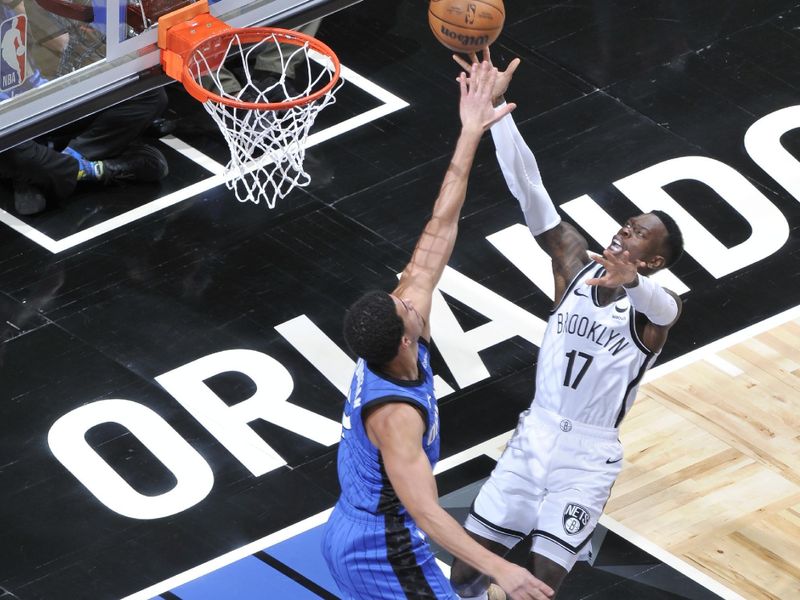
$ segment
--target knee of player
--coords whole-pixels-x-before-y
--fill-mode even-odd
[[[450,582],[455,592],[461,597],[467,598],[479,596],[488,589],[490,581],[488,577],[462,561],[455,559],[451,568],[450,575]]]
[[[533,553],[529,555],[528,569],[539,579],[557,591],[567,574],[569,570],[563,566],[548,558],[538,554]]]

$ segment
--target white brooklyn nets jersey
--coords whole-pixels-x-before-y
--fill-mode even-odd
[[[637,335],[634,324],[634,312],[626,296],[606,306],[600,306],[597,300],[597,287],[585,284],[586,279],[600,276],[604,271],[603,267],[591,261],[571,282],[559,304],[551,313],[538,358],[534,404],[569,419],[595,426],[617,428],[634,401],[641,378],[658,356],[646,348]]]

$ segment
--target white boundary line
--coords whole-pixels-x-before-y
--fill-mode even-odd
[[[736,377],[743,374],[744,371],[731,362],[721,358],[717,355],[709,355],[703,360],[731,377]]]
[[[756,336],[786,322],[800,317],[800,305],[799,305],[754,324],[718,340],[710,343],[661,365],[657,365],[646,373],[641,383],[645,384],[653,380],[680,369],[690,364],[707,358],[731,346]]]
[[[126,597],[121,600],[148,600],[277,543],[304,532],[325,522],[333,508],[331,508],[272,534],[241,547]],[[605,527],[633,543],[672,568],[726,600],[745,600],[742,596],[688,563],[604,514],[600,521]],[[800,306],[796,306],[666,363],[650,370],[651,377],[646,377],[645,382],[659,378],[692,363],[703,360],[719,351],[746,340],[800,316]],[[444,472],[481,455],[485,455],[495,460],[499,459],[500,447],[512,434],[513,430],[509,431],[440,461],[434,471],[435,475]]]
[[[23,222],[12,214],[0,209],[0,221],[27,238],[55,254],[62,252],[70,248],[214,188],[233,178],[233,173],[227,179],[222,176],[224,166],[201,153],[180,140],[168,135],[162,141],[182,154],[213,173],[213,176],[195,183],[103,222],[60,239],[54,239]],[[305,145],[309,148],[334,138],[408,106],[407,102],[375,84],[343,65],[341,69],[341,77],[381,101],[381,105],[366,112],[350,118],[309,136]]]
[[[201,152],[184,141],[171,135],[160,138],[160,141],[190,160],[201,166],[214,175],[224,175],[225,165],[218,162]]]
[[[602,514],[600,519],[600,523],[624,539],[632,543],[654,557],[725,600],[746,600],[745,598],[700,570],[662,548],[606,514]]]

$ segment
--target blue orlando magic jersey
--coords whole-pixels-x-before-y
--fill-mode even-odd
[[[635,313],[626,295],[605,306],[598,303],[598,287],[586,284],[586,280],[603,274],[605,268],[591,261],[575,277],[566,290],[563,297],[551,314],[537,360],[535,404],[559,415],[589,425],[611,428],[619,427],[620,423],[634,401],[639,384],[644,374],[657,358],[657,354],[647,349],[639,338],[635,325]]]
[[[338,475],[342,493],[326,526],[323,542],[323,553],[329,568],[345,598],[370,599],[456,599],[448,581],[436,564],[425,534],[418,528],[397,497],[387,476],[380,453],[368,438],[362,415],[365,408],[391,402],[405,402],[419,409],[426,422],[425,431],[420,442],[433,468],[438,460],[440,443],[438,409],[433,391],[433,377],[428,346],[420,339],[418,356],[419,376],[418,381],[403,381],[390,379],[372,369],[362,360],[358,361],[343,416],[342,438],[338,450]]]
[[[339,477],[342,491],[342,499],[354,508],[375,514],[396,509],[405,513],[404,508],[398,504],[396,498],[390,500],[386,495],[386,476],[377,450],[367,436],[362,416],[364,408],[379,403],[400,401],[412,404],[426,416],[426,431],[421,442],[432,467],[436,464],[439,455],[438,408],[433,393],[433,380],[428,349],[421,340],[419,346],[419,381],[405,381],[391,380],[374,372],[363,360],[359,359],[352,382],[342,421],[342,439],[340,443],[338,458]]]

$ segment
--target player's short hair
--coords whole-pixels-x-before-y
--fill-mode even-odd
[[[352,304],[345,315],[343,330],[346,343],[354,354],[370,363],[385,364],[397,356],[404,329],[404,323],[396,311],[396,306],[390,295],[384,291],[371,291],[362,296]]]
[[[659,210],[652,210],[651,213],[658,217],[664,226],[667,232],[667,236],[663,243],[666,250],[665,263],[664,268],[669,267],[675,264],[682,255],[684,250],[684,244],[682,232],[673,218],[663,211]]]

